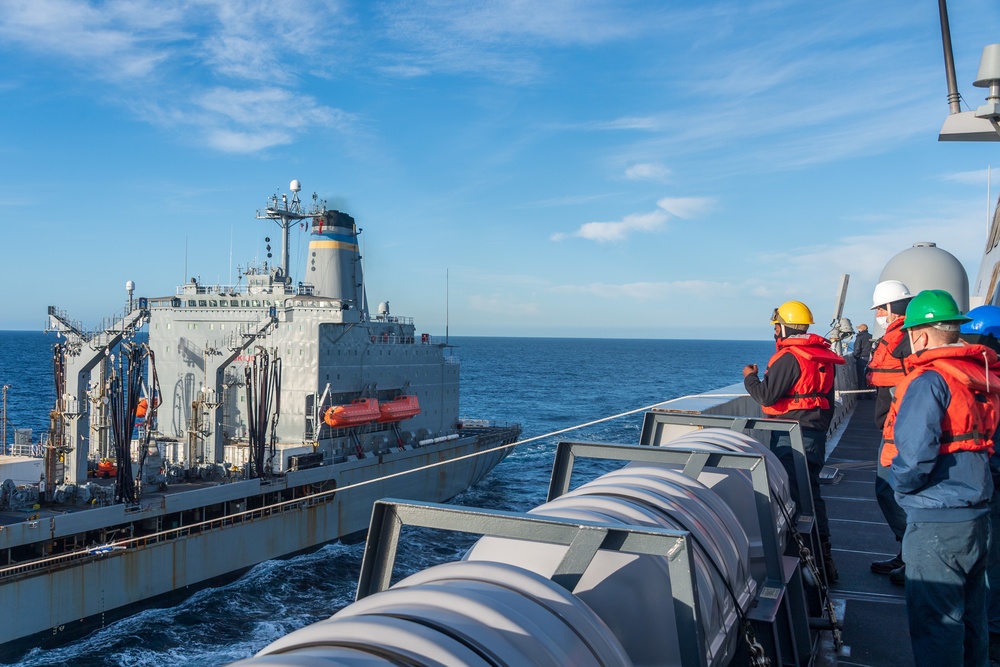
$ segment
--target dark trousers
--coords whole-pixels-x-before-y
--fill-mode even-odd
[[[870,388],[867,383],[866,375],[866,371],[868,363],[868,359],[855,358],[857,377],[857,388],[861,390]],[[858,398],[864,400],[873,398],[873,394],[860,394]]]
[[[815,511],[815,518],[820,539],[824,542],[829,541],[830,534],[825,502],[821,497],[819,477],[825,462],[826,433],[821,431],[801,429],[808,467],[809,485],[811,489]],[[780,461],[789,477],[792,499],[799,505],[798,486],[790,437],[788,433],[780,432],[771,432],[770,448]]]
[[[957,522],[916,522],[908,524],[903,541],[903,557],[906,564],[906,579],[905,592],[911,642],[916,665],[920,667],[981,667],[988,664],[987,598],[986,573],[991,519],[989,515],[983,515],[973,520]]]
[[[991,535],[987,567],[987,576],[990,592],[987,612],[989,632],[1000,634],[1000,489],[996,487],[990,501]]]
[[[905,511],[899,505],[895,498],[895,493],[889,483],[890,467],[880,465],[877,459],[876,464],[875,493],[877,502],[889,527],[898,541],[902,541],[906,528],[906,516]],[[879,446],[878,458],[881,458],[881,451],[884,446],[884,441]]]

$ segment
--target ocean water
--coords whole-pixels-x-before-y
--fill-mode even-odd
[[[681,396],[695,394],[742,381],[741,368],[748,363],[764,364],[773,351],[773,341],[717,341],[451,337],[462,364],[461,416],[522,423],[524,440]],[[185,665],[223,665],[249,656],[276,639],[307,624],[321,620],[353,601],[364,545],[336,543],[298,557],[262,563],[228,585],[201,590],[173,607],[146,610],[63,647],[29,652],[19,664],[34,667],[64,665],[122,666]],[[452,501],[458,504],[522,512],[544,502],[555,444],[560,440],[583,440],[637,444],[642,421],[641,412],[552,437],[539,438],[519,446],[484,481]],[[51,354],[54,337],[34,332],[0,332],[0,385],[8,384],[8,419],[15,428],[33,428],[35,436],[48,427],[48,413],[54,401]],[[434,531],[407,529],[396,563],[397,578],[435,564],[457,559],[474,538]],[[580,478],[598,474],[608,463],[584,463],[576,467]]]

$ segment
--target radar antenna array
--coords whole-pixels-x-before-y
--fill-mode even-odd
[[[323,215],[326,210],[326,201],[319,199],[316,193],[312,194],[313,205],[308,210],[304,209],[298,195],[301,190],[301,183],[297,180],[292,180],[289,187],[292,192],[291,197],[284,193],[279,196],[275,194],[269,198],[268,204],[263,213],[258,209],[256,213],[256,219],[271,219],[281,228],[282,238],[282,250],[281,277],[289,278],[289,230],[294,223],[303,219]]]

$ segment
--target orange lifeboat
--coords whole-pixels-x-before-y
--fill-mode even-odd
[[[417,396],[413,395],[406,395],[380,404],[380,414],[378,421],[382,423],[398,422],[412,417],[420,413],[420,408]]]
[[[330,407],[324,414],[324,422],[332,427],[339,428],[362,425],[378,420],[380,415],[379,404],[376,398],[359,398],[346,405],[338,405]]]
[[[102,458],[98,464],[96,476],[104,478],[108,478],[117,476],[117,468],[114,462],[106,458]]]

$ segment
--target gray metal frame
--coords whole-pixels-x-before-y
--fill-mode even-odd
[[[664,464],[681,466],[683,474],[695,479],[705,467],[749,471],[755,494],[755,502],[762,538],[768,582],[783,582],[782,556],[774,523],[771,519],[771,494],[763,457],[755,454],[730,452],[712,452],[700,450],[670,449],[600,443],[563,441],[558,443],[547,497],[547,501],[551,501],[568,492],[574,463],[577,458],[583,458]]]
[[[533,516],[525,514],[383,498],[375,503],[361,570],[356,600],[387,589],[390,583],[401,531],[404,526],[414,526],[490,536],[530,540],[566,546],[568,550],[551,580],[572,592],[599,549],[633,554],[662,556],[667,558],[679,637],[693,637],[696,641],[682,641],[680,648],[683,666],[707,667],[703,638],[698,617],[697,587],[689,532],[634,526],[612,526],[599,523]]]
[[[756,511],[760,528],[766,570],[764,582],[756,590],[754,603],[745,615],[760,631],[766,645],[765,650],[776,664],[809,664],[813,646],[804,587],[802,583],[798,557],[782,556],[775,525],[772,519],[770,484],[763,455],[750,453],[721,452],[642,445],[637,446],[563,441],[558,443],[547,500],[554,500],[569,490],[573,467],[577,458],[586,458],[675,465],[681,467],[683,474],[696,479],[704,468],[735,469],[749,471],[754,490]],[[698,415],[680,415],[684,417],[698,417]],[[782,659],[789,655],[790,663]],[[799,435],[799,449],[803,444]]]
[[[800,425],[796,421],[765,418],[662,412],[651,411],[645,414],[640,439],[640,446],[655,446],[653,439],[656,434],[658,425],[664,424],[722,428],[746,434],[751,430],[759,430],[771,432],[787,432],[790,438],[796,474],[796,480],[789,480],[797,485],[798,491],[798,507],[799,515],[796,528],[800,534],[809,536],[812,553],[819,554],[819,544],[818,529],[815,519],[815,506],[809,482],[809,474]]]

